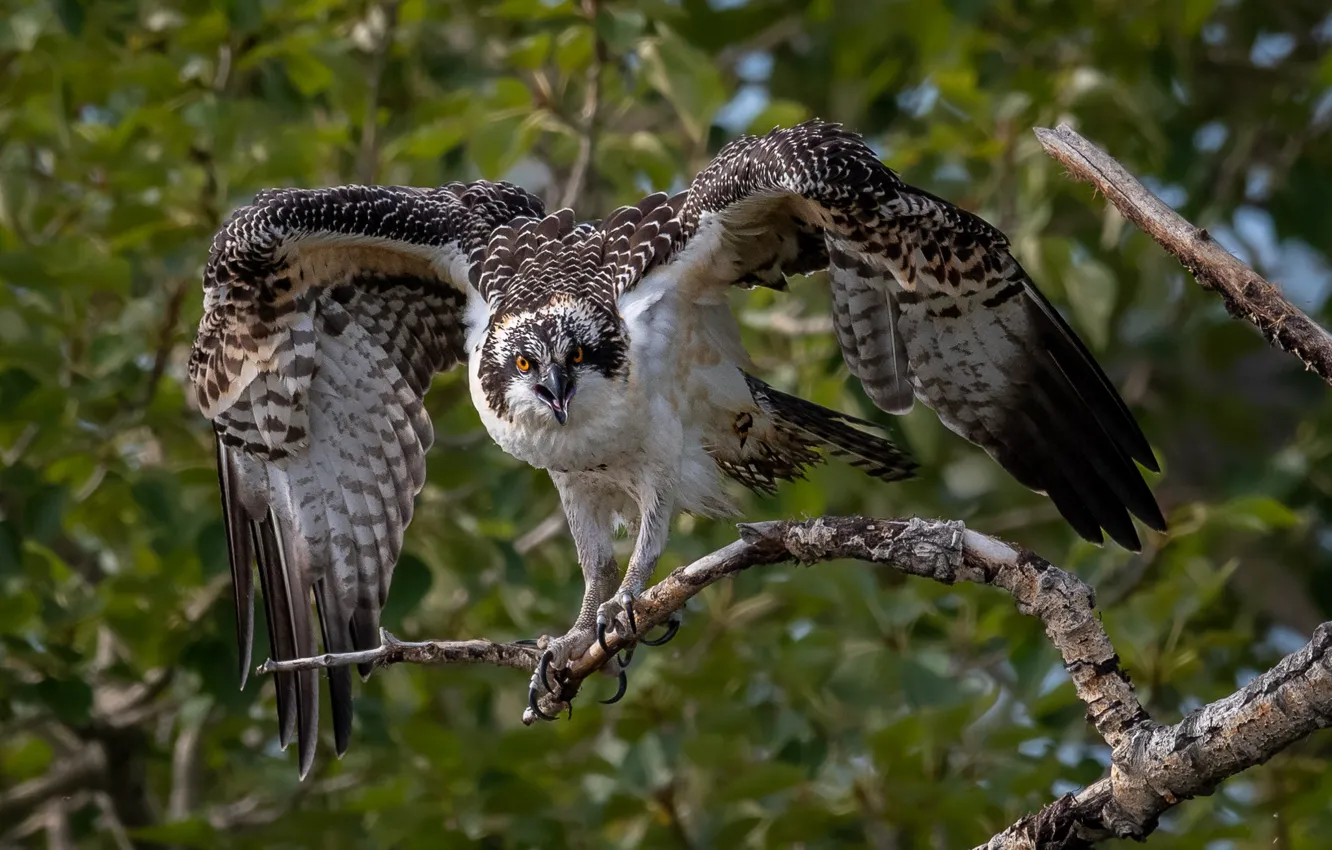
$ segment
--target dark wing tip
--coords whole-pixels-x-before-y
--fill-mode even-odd
[[[253,575],[254,545],[252,537],[246,528],[245,511],[240,501],[236,468],[220,434],[215,431],[215,450],[229,567],[232,575],[238,652],[240,689],[245,689],[252,664],[254,597]]]
[[[330,668],[328,672],[330,703],[332,714],[336,755],[340,758],[344,755],[349,745],[354,715],[351,672],[348,666]],[[350,622],[341,617],[335,596],[326,580],[318,580],[315,589],[315,602],[325,653],[345,653],[352,649]]]
[[[308,774],[313,764],[318,744],[319,682],[317,670],[303,670],[296,674],[299,680],[297,692],[298,712],[298,729],[299,777],[302,781]]]
[[[1055,361],[1109,436],[1115,440],[1126,455],[1153,472],[1159,472],[1159,465],[1150,444],[1127,405],[1081,340],[1043,294],[1028,279],[1023,286],[1028,315],[1037,331],[1039,343]]]

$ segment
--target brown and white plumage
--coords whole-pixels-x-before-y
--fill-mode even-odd
[[[1157,469],[1145,437],[1094,360],[1012,257],[1005,236],[979,218],[900,181],[857,136],[831,124],[816,121],[729,143],[680,195],[654,194],[599,221],[578,222],[569,209],[545,216],[536,199],[511,185],[480,183],[426,190],[391,187],[268,192],[234,216],[217,236],[205,276],[205,313],[190,363],[200,405],[215,425],[244,671],[250,662],[251,560],[257,561],[275,659],[314,655],[316,620],[327,652],[371,647],[433,434],[420,401],[434,373],[466,360],[473,404],[492,438],[507,452],[551,474],[568,518],[587,587],[574,627],[548,644],[547,658],[532,683],[528,706],[536,714],[559,669],[612,627],[632,630],[632,603],[653,573],[677,511],[719,516],[736,510],[723,484],[728,478],[765,493],[832,454],[887,482],[911,475],[911,459],[862,421],[778,391],[757,378],[727,297],[732,287],[783,287],[787,275],[828,268],[836,336],[850,371],[882,410],[904,414],[920,398],[953,430],[982,447],[1023,484],[1047,493],[1080,535],[1100,543],[1103,529],[1129,549],[1140,544],[1129,513],[1162,531],[1165,523],[1134,462]],[[302,774],[314,754],[318,691],[314,672],[276,677],[282,741],[298,736]],[[346,668],[330,672],[336,746],[345,748],[350,726],[350,678]],[[621,522],[636,529],[633,552],[621,582],[611,541]]]
[[[463,316],[472,266],[494,227],[521,215],[540,215],[541,204],[526,192],[501,183],[454,184],[430,191],[395,186],[266,191],[233,215],[214,240],[205,275],[205,310],[188,368],[200,405],[216,430],[217,457],[236,600],[242,684],[251,663],[253,589],[250,563],[257,561],[274,659],[288,659],[316,654],[314,599],[324,648],[333,652],[377,647],[379,617],[414,503],[425,479],[425,454],[435,438],[422,401],[433,375],[464,360]],[[318,673],[276,675],[281,743],[298,737],[302,776],[313,761],[318,717]],[[350,730],[350,671],[340,667],[329,673],[337,751],[344,751]]]
[[[834,327],[846,363],[876,405],[890,413],[908,412],[915,397],[935,410],[948,427],[986,450],[1025,486],[1048,494],[1076,531],[1088,540],[1102,542],[1102,528],[1127,549],[1140,546],[1130,513],[1158,531],[1166,528],[1163,518],[1134,461],[1156,472],[1152,451],[1128,409],[1085,347],[1017,263],[1003,234],[978,217],[901,181],[857,136],[833,124],[813,120],[797,127],[731,141],[693,182],[673,219],[635,239],[642,247],[624,287],[653,286],[655,275],[697,293],[738,284],[778,283],[783,275],[827,266],[832,290]]]

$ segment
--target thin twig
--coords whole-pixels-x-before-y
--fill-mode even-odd
[[[177,715],[180,726],[172,751],[171,783],[167,809],[167,821],[172,822],[187,820],[197,805],[200,787],[199,766],[206,712],[192,718],[182,712]]]
[[[143,397],[139,407],[144,410],[149,407],[154,399],[165,370],[176,339],[176,331],[186,294],[191,290],[190,284],[183,277],[175,283],[170,292],[164,312],[157,331],[157,343]]]
[[[427,664],[482,664],[520,669],[530,672],[534,670],[541,654],[535,646],[511,643],[497,643],[487,640],[444,641],[438,640],[415,642],[400,641],[385,629],[381,629],[381,645],[375,649],[345,653],[328,653],[307,658],[282,661],[267,660],[257,668],[257,673],[264,674],[345,666],[352,664],[372,663],[378,668],[400,663]]]
[[[363,115],[361,136],[355,173],[359,182],[366,185],[373,185],[377,179],[379,163],[377,124],[382,79],[387,66],[388,56],[394,39],[398,16],[399,3],[395,0],[379,4],[371,10],[371,18],[380,17],[375,23],[379,28],[371,59],[365,109]]]
[[[47,850],[73,850],[77,847],[70,826],[66,805],[62,799],[53,799],[47,806],[46,812],[47,822],[46,826]]]
[[[530,530],[516,539],[514,543],[514,549],[519,555],[523,555],[566,533],[568,529],[568,523],[562,510],[556,510]]]
[[[1230,315],[1253,323],[1271,344],[1298,357],[1306,366],[1332,385],[1332,336],[1280,294],[1280,290],[1218,244],[1205,229],[1195,227],[1147,189],[1114,158],[1063,123],[1057,129],[1035,128],[1035,134],[1047,153],[1067,168],[1073,176],[1092,184],[1114,204],[1122,214],[1174,255],[1204,288],[1220,293]]]
[[[590,183],[590,167],[594,156],[597,141],[602,71],[608,57],[608,46],[597,29],[597,20],[599,12],[599,0],[582,0],[583,12],[593,30],[594,50],[591,62],[587,71],[585,97],[578,130],[579,146],[564,192],[560,201],[560,207],[574,207]]]
[[[104,774],[106,767],[105,753],[97,745],[90,745],[74,755],[61,758],[56,766],[43,775],[20,783],[0,794],[0,820],[9,821],[15,813],[27,810],[55,797],[67,795],[92,783]]]

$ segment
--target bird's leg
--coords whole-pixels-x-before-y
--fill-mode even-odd
[[[585,589],[579,613],[569,631],[557,638],[543,638],[544,652],[530,683],[529,704],[539,716],[550,718],[535,707],[538,697],[545,692],[558,697],[563,672],[571,662],[581,656],[596,639],[597,612],[614,591],[619,574],[613,551],[613,528],[610,511],[602,509],[595,499],[582,498],[580,493],[573,498],[563,498],[566,515],[575,544],[585,584]],[[564,497],[567,489],[563,480],[556,478],[556,483]]]
[[[615,594],[599,607],[596,618],[598,640],[604,643],[604,634],[613,626],[620,635],[636,636],[638,631],[633,608],[634,601],[641,594],[652,577],[668,538],[673,503],[671,499],[660,495],[660,490],[640,505],[641,515],[637,539],[623,580]],[[678,628],[678,618],[673,616],[666,638],[657,640],[653,645],[658,645],[671,637]]]

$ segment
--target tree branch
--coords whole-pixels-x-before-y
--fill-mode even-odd
[[[382,80],[394,38],[398,17],[399,3],[393,0],[373,7],[367,20],[367,26],[378,31],[373,47],[369,72],[369,82],[355,173],[360,182],[367,185],[375,184],[379,168],[379,157],[377,128],[379,104]]]
[[[94,782],[105,773],[106,765],[105,752],[94,744],[75,754],[62,757],[54,768],[41,776],[22,782],[0,794],[0,818],[8,821],[18,812],[28,810],[54,798],[67,795]]]
[[[1109,776],[1022,819],[976,850],[1027,850],[1031,848],[1084,848],[1113,837],[1142,839],[1155,830],[1160,814],[1190,797],[1208,794],[1224,779],[1267,760],[1292,743],[1332,723],[1332,622],[1319,627],[1310,643],[1236,693],[1199,709],[1171,727],[1153,722],[1140,703],[1095,610],[1095,592],[1080,579],[1025,550],[967,529],[958,521],[826,517],[804,521],[779,521],[740,525],[740,539],[672,573],[637,599],[634,609],[640,635],[661,624],[707,586],[754,567],[794,561],[804,565],[855,558],[949,585],[960,581],[993,586],[1012,595],[1020,612],[1040,618],[1050,641],[1061,653],[1079,699],[1087,706],[1087,717],[1113,752]],[[380,667],[402,662],[426,664],[481,663],[532,671],[542,654],[536,645],[481,640],[401,642],[384,632],[380,649],[262,664],[259,673],[321,668],[368,662]],[[543,697],[541,709],[552,715],[574,698],[582,682],[635,642],[614,633],[608,637],[609,655],[595,644],[570,666],[558,699]],[[530,725],[537,718],[529,708],[522,719]]]
[[[1273,757],[1283,749],[1315,731],[1332,726],[1332,622],[1317,628],[1311,641],[1234,694],[1196,710],[1171,727],[1145,722],[1131,737],[1129,744],[1113,753],[1111,775],[1026,817],[976,850],[1023,850],[1040,847],[1079,848],[1114,837],[1145,838],[1155,827],[1160,814],[1188,798],[1210,794],[1221,781]]]
[[[1254,324],[1271,345],[1295,355],[1310,369],[1332,385],[1332,336],[1280,294],[1280,290],[1218,244],[1205,229],[1195,227],[1148,190],[1114,158],[1063,123],[1057,129],[1035,128],[1034,132],[1047,153],[1067,168],[1071,175],[1093,185],[1108,198],[1123,215],[1174,255],[1204,288],[1220,293],[1230,315]]]
[[[454,664],[481,664],[533,671],[542,653],[533,645],[513,643],[496,643],[485,639],[456,641],[438,640],[415,642],[400,641],[385,629],[381,629],[381,646],[375,649],[345,653],[328,653],[313,657],[282,661],[268,660],[257,668],[257,673],[264,674],[345,666],[352,664],[372,663],[377,667],[385,667],[400,663],[431,665]]]
[[[578,129],[579,147],[563,194],[559,203],[560,207],[573,207],[585,190],[597,141],[602,72],[608,56],[608,46],[597,28],[600,0],[582,0],[582,10],[593,30],[594,50],[591,62],[587,72],[585,98]]]

